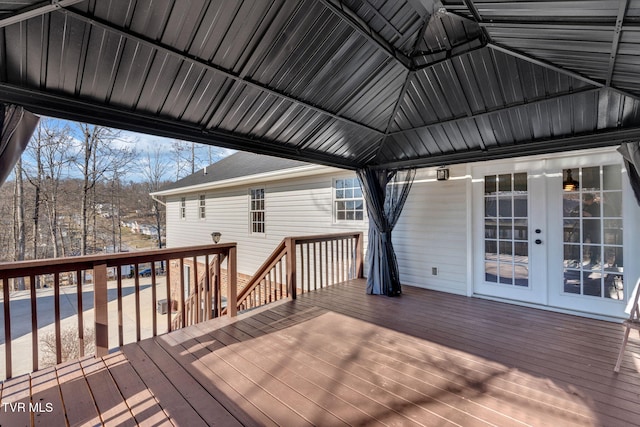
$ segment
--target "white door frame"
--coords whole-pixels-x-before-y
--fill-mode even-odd
[[[474,294],[498,298],[510,299],[533,304],[546,304],[547,298],[546,278],[544,273],[547,269],[539,265],[546,262],[546,199],[543,173],[545,166],[544,160],[539,159],[517,162],[509,161],[477,166],[472,169],[473,200],[474,272]],[[485,277],[485,253],[484,246],[485,242],[484,211],[484,175],[520,173],[528,173],[527,183],[528,201],[528,261],[529,279],[527,287],[486,282]],[[536,239],[541,242],[536,245]]]

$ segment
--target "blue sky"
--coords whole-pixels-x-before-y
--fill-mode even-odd
[[[148,162],[148,154],[153,154],[158,146],[164,158],[161,160],[167,164],[167,169],[165,179],[171,181],[175,181],[177,176],[177,163],[173,149],[176,140],[151,135],[143,134],[127,131],[119,131],[121,136],[113,141],[117,147],[133,149],[137,154],[136,160],[140,167],[132,167],[125,178],[128,181],[144,181],[145,177],[142,171]],[[218,147],[212,147],[202,144],[196,144],[196,156],[200,159],[196,164],[196,168],[198,169],[208,165],[210,155],[215,161],[230,155],[236,151]],[[73,128],[74,124],[63,120],[47,117],[43,117],[43,119],[51,120],[53,123],[61,125],[68,124]],[[72,165],[68,173],[71,177],[77,174]],[[25,152],[23,156],[23,162],[29,162],[28,156]]]

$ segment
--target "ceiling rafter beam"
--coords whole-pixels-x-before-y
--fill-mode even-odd
[[[484,43],[480,45],[474,46],[472,42],[462,45],[457,47],[446,53],[446,56],[440,59],[433,61],[421,66],[414,67],[411,71],[420,71],[431,68],[439,64],[456,58],[487,47],[487,44]],[[455,50],[459,50],[455,53],[450,53]],[[413,58],[420,58],[417,56]],[[444,53],[446,52],[437,52],[440,53]],[[457,49],[462,48],[462,50]]]
[[[447,165],[505,159],[522,156],[537,155],[617,145],[628,140],[640,138],[640,128],[630,128],[601,132],[593,134],[543,140],[496,147],[489,147],[485,150],[478,149],[461,152],[383,163],[371,167],[377,169],[404,169],[416,167],[436,167]]]
[[[617,21],[599,22],[569,21],[564,21],[560,22],[554,21],[547,21],[543,22],[535,21],[524,21],[502,20],[497,19],[490,22],[483,22],[479,25],[486,28],[499,28],[528,29],[538,29],[542,30],[551,28],[555,30],[597,31],[607,30],[608,31],[615,30],[614,26],[616,25]],[[640,32],[640,23],[626,23],[620,27],[621,31]]]
[[[476,22],[476,23],[480,24],[484,21],[478,9],[472,0],[463,0],[464,3]],[[485,28],[481,27],[482,33],[486,41],[489,42],[492,40],[490,35]]]
[[[601,87],[595,88],[586,88],[575,90],[571,92],[566,92],[543,97],[517,103],[513,103],[502,107],[474,114],[447,120],[437,122],[409,129],[402,130],[390,133],[386,136],[391,136],[424,130],[439,126],[456,123],[461,121],[465,121],[471,119],[476,119],[495,114],[503,113],[524,107],[533,106],[547,102],[574,96],[580,94],[584,94],[601,91]]]
[[[598,87],[605,87],[605,84],[596,80],[590,78],[578,73],[555,65],[547,61],[541,60],[532,56],[504,46],[493,43],[488,43],[487,47],[507,54],[529,62],[560,73]],[[636,100],[640,100],[640,96],[630,92],[617,88],[613,86],[609,86],[609,89],[624,96],[626,96]]]
[[[397,37],[402,37],[403,35],[385,16],[376,9],[374,5],[371,4],[369,0],[362,0],[365,7],[369,10],[377,17],[385,23]]]
[[[340,7],[336,6],[331,0],[319,0],[324,6],[362,36],[375,45],[378,49],[386,54],[390,58],[407,70],[409,70],[411,62],[404,54],[396,49],[383,39],[360,18],[356,13],[352,11],[339,0]]]
[[[264,84],[253,81],[246,77],[243,77],[221,67],[212,64],[200,58],[178,50],[174,48],[149,39],[143,36],[113,24],[85,14],[67,9],[60,9],[61,12],[88,24],[144,45],[163,53],[172,56],[188,63],[200,66],[208,70],[240,83],[286,100],[304,107],[316,112],[326,115],[342,122],[350,124],[374,133],[378,136],[385,134],[382,131],[352,119],[345,117],[296,97],[270,87]]]
[[[22,22],[29,19],[44,15],[53,11],[84,1],[85,0],[47,0],[28,6],[0,19],[0,28],[2,28],[14,24]]]
[[[611,52],[607,74],[606,82],[606,86],[611,86],[611,83],[615,66],[616,59],[619,45],[620,37],[623,25],[624,19],[628,6],[629,0],[619,0],[620,2],[614,31],[614,35],[612,43]]]
[[[42,92],[36,90],[23,88],[0,82],[0,101],[23,106],[34,113],[64,119],[123,129],[146,134],[191,141],[204,144],[286,158],[353,170],[360,166],[356,161],[311,150],[300,150],[295,147],[276,143],[270,140],[235,134],[229,131],[204,129],[193,124],[187,124],[155,116],[128,111],[97,103],[85,101],[62,95]]]

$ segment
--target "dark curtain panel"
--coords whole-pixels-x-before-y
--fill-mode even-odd
[[[618,149],[618,152],[622,155],[628,174],[631,186],[634,192],[638,205],[640,205],[640,142],[635,141],[622,143]]]
[[[33,133],[38,122],[38,117],[18,106],[10,105],[0,104],[0,185],[2,185],[8,176],[25,149]]]
[[[369,218],[369,226],[367,260],[368,262],[367,293],[372,294],[394,296],[401,294],[401,287],[397,262],[391,239],[391,233],[400,216],[415,175],[415,169],[398,171],[367,169],[358,170],[357,173],[367,206],[367,211]]]

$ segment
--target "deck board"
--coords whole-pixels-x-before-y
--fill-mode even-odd
[[[23,425],[55,425],[66,417],[70,424],[272,426],[276,425],[521,426],[636,426],[640,417],[640,339],[632,337],[619,375],[612,372],[624,329],[618,324],[407,287],[400,298],[364,295],[364,281],[354,281],[298,296],[297,301],[285,301],[241,315],[236,319],[217,319],[127,346],[103,359],[87,358],[2,383],[2,401],[38,399],[55,402],[56,412],[26,418],[24,414],[0,413],[0,424]]]

